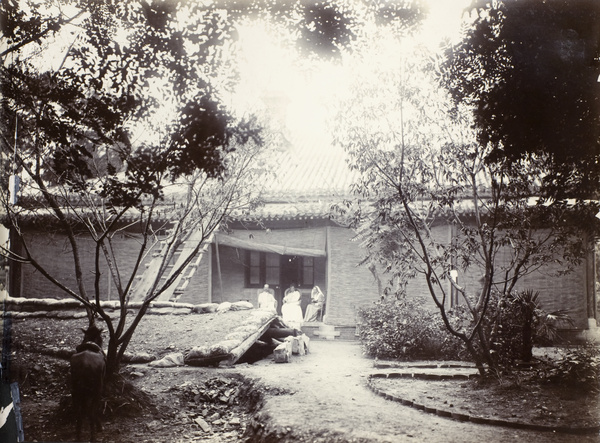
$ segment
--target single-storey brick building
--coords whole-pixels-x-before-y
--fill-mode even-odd
[[[369,270],[359,265],[364,255],[354,231],[337,223],[332,212],[332,206],[349,197],[349,191],[353,176],[348,170],[341,151],[316,145],[314,149],[304,145],[299,148],[289,147],[274,181],[268,185],[265,205],[252,213],[234,214],[226,229],[215,234],[193,273],[193,278],[186,282],[184,291],[175,291],[174,298],[182,302],[197,303],[247,300],[256,305],[259,291],[266,283],[274,290],[280,312],[284,291],[294,283],[302,295],[301,306],[304,313],[313,286],[319,286],[326,296],[323,320],[329,325],[354,327],[358,308],[372,303],[378,299],[377,283]]]
[[[164,293],[160,299],[198,304],[202,303],[247,300],[256,305],[259,289],[268,283],[274,291],[280,310],[284,291],[293,283],[301,290],[303,313],[308,303],[313,286],[319,286],[326,296],[323,322],[337,327],[354,327],[359,306],[368,306],[379,299],[378,285],[372,273],[364,266],[360,266],[364,253],[354,231],[336,223],[330,207],[349,197],[353,176],[346,166],[343,153],[327,146],[289,148],[274,182],[269,185],[265,205],[254,212],[234,214],[226,228],[214,234],[210,243],[188,267],[171,292]],[[519,288],[539,291],[544,310],[568,309],[577,331],[588,331],[597,327],[598,310],[599,254],[596,246],[596,253],[591,252],[573,273],[559,277],[554,274],[557,269],[546,267],[524,278]],[[41,260],[66,281],[72,280],[72,270],[65,239],[58,235],[53,236],[37,235],[35,249],[42,254]],[[61,297],[60,291],[27,266],[16,266],[13,272],[13,296],[38,297]],[[124,232],[118,240],[123,246],[119,248],[122,276],[131,272],[132,254],[137,252],[135,235]],[[429,298],[424,281],[414,280],[409,283],[407,294]],[[462,285],[476,286],[481,276],[473,274],[459,276]],[[441,224],[435,228],[441,237],[452,241],[452,228]],[[93,270],[91,243],[88,251],[83,246],[82,251],[89,261],[85,269]],[[107,277],[100,281],[103,292],[110,298],[111,288]],[[94,278],[91,271],[86,278],[91,289]]]

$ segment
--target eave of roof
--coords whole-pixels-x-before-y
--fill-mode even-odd
[[[265,205],[251,211],[239,211],[232,214],[231,218],[241,221],[268,220],[291,220],[314,219],[326,219],[331,217],[333,202],[317,200],[318,201],[270,203],[265,204]]]

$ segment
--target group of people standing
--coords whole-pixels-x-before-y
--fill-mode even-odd
[[[304,322],[313,322],[318,320],[318,317],[322,310],[325,302],[325,296],[318,286],[314,287],[311,292],[311,302],[307,307],[303,317],[301,306],[301,295],[297,288],[292,284],[285,292],[281,309],[282,317],[284,322],[299,330]],[[274,296],[274,291],[270,288],[266,283],[258,296],[258,308],[276,311],[277,307],[277,301]]]

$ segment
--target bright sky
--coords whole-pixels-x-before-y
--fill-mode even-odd
[[[286,125],[291,136],[310,134],[311,137],[326,137],[326,121],[330,113],[329,107],[334,97],[343,97],[345,89],[351,84],[357,64],[355,60],[352,67],[336,65],[325,61],[309,63],[305,60],[299,59],[297,54],[261,25],[254,25],[239,29],[243,47],[243,54],[240,61],[241,83],[236,94],[232,99],[232,104],[243,113],[251,113],[266,106],[272,107],[278,99],[280,103],[276,118]],[[422,27],[422,32],[415,40],[420,44],[424,44],[433,52],[444,38],[457,39],[459,35],[460,23],[462,11],[470,4],[471,0],[427,0],[430,7],[430,13]],[[365,66],[374,66],[378,64],[389,63],[399,66],[399,60],[394,55],[398,54],[398,47],[382,47],[380,56],[373,55],[373,60],[363,61]],[[58,37],[58,42],[61,47],[58,53],[63,53],[73,41],[76,30],[67,26]],[[46,55],[41,62],[51,63],[55,69],[62,61],[62,57],[50,57]],[[74,15],[74,11],[64,11],[68,15]],[[389,46],[392,42],[385,42]]]
[[[471,0],[426,0],[430,8],[430,13],[423,27],[422,39],[430,45],[435,45],[445,37],[449,38],[455,42],[459,37],[461,17],[464,9],[471,5]]]
[[[266,97],[279,97],[282,104],[280,109],[275,112],[280,120],[285,112],[285,123],[292,137],[301,137],[309,132],[311,137],[318,136],[327,137],[326,121],[328,116],[328,105],[335,96],[342,96],[354,73],[350,68],[337,65],[327,62],[314,62],[309,64],[297,59],[293,52],[282,45],[260,25],[244,27],[240,31],[243,47],[243,54],[241,62],[242,83],[235,98],[235,106],[242,109],[252,110],[263,106]],[[470,4],[470,0],[428,0],[430,7],[430,13],[422,28],[420,35],[415,39],[417,43],[425,45],[432,51],[436,50],[444,39],[457,40],[459,36],[461,16],[464,9]],[[385,62],[399,64],[399,60],[381,57],[375,63]],[[384,48],[385,53],[398,53],[398,48]]]

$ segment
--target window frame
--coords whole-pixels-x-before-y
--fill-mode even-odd
[[[262,252],[258,251],[247,250],[245,257],[245,267],[246,271],[245,276],[245,287],[260,287],[264,278],[263,273],[262,259],[263,261]],[[252,272],[253,268],[258,268],[258,283],[252,283]],[[253,265],[252,260],[253,253],[258,254],[258,265]]]
[[[314,257],[308,257],[300,256],[301,262],[299,265],[299,269],[301,281],[300,287],[311,288],[314,286],[315,266],[315,261]],[[310,282],[305,282],[307,268],[310,268],[312,276]],[[310,266],[307,265],[308,258],[310,261]]]
[[[281,272],[282,268],[281,257],[279,254],[273,254],[279,257],[277,266],[268,266],[267,252],[259,251],[245,250],[245,288],[262,288],[266,283],[274,285],[281,285]],[[297,264],[298,288],[313,288],[315,279],[315,261],[314,257],[310,257],[298,256],[299,259]],[[257,267],[251,264],[252,253],[259,254],[258,267],[258,283],[251,283],[252,269]],[[267,268],[277,268],[278,272],[278,282],[270,282],[266,281],[267,272]],[[308,268],[311,270],[312,277],[311,281],[306,281],[307,273]],[[310,266],[308,263],[308,258],[310,261]]]

